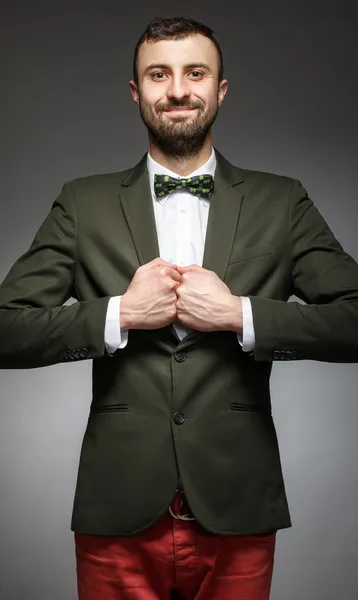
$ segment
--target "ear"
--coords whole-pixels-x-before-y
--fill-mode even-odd
[[[219,106],[221,105],[227,92],[228,88],[228,81],[224,79],[220,82],[218,92],[218,102]]]
[[[134,101],[138,106],[139,103],[139,91],[137,83],[133,80],[130,80],[129,84],[131,93]]]

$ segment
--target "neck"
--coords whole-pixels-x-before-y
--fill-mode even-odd
[[[165,167],[181,176],[186,176],[198,169],[209,160],[212,152],[212,140],[210,136],[206,139],[202,148],[195,155],[187,157],[172,157],[168,156],[155,144],[153,139],[149,135],[149,151],[152,158],[162,166]]]

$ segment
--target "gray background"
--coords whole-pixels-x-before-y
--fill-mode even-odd
[[[306,1],[226,2],[181,2],[171,9],[167,2],[130,3],[110,2],[15,2],[1,2],[1,146],[0,281],[4,278],[14,261],[27,248],[65,180],[89,174],[120,170],[134,165],[146,150],[146,132],[128,90],[134,45],[150,18],[157,15],[187,14],[213,27],[223,48],[229,91],[214,129],[214,144],[236,165],[299,177],[345,249],[358,260],[356,189],[357,165],[357,11],[355,2]],[[358,471],[357,466],[358,366],[307,362],[274,364],[272,379],[273,406],[293,524],[293,528],[278,533],[272,600],[356,600],[358,596]],[[91,361],[30,371],[0,371],[0,594],[2,600],[74,600],[76,596],[74,544],[69,526],[79,453],[91,396]]]

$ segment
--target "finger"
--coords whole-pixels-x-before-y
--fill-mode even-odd
[[[177,267],[177,271],[180,273],[184,273],[188,271],[195,270],[203,270],[201,269],[203,268],[196,264],[191,264],[193,265],[181,266],[180,265]]]
[[[159,266],[169,266],[176,267],[176,265],[173,265],[173,264],[166,261],[160,257],[156,257],[156,258],[149,262],[148,265]]]
[[[173,279],[180,284],[182,281],[182,277],[181,275],[177,270],[171,269],[169,274],[172,278]]]
[[[167,267],[171,267],[176,268],[176,265],[172,264],[174,263],[169,263],[165,260],[162,258],[156,258],[151,262],[153,262],[155,266],[159,266],[160,267],[164,265]]]
[[[182,278],[181,274],[178,273],[177,270],[172,268],[171,265],[163,265],[165,266],[160,266],[160,275],[165,276],[169,275],[171,277],[176,280],[180,282]]]
[[[177,265],[170,263],[159,257],[158,257],[153,260],[143,265],[141,267],[153,269],[158,268],[169,267],[176,270],[177,266]]]
[[[141,270],[146,269],[151,269],[155,268],[159,266],[163,266],[165,265],[165,261],[164,261],[160,258],[158,257],[148,262],[143,264],[139,267]]]

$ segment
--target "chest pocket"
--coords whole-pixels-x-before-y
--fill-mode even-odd
[[[234,248],[230,257],[229,265],[233,265],[241,262],[257,258],[266,257],[270,256],[274,254],[274,250],[272,246],[265,242],[260,242],[260,243],[242,248]]]

